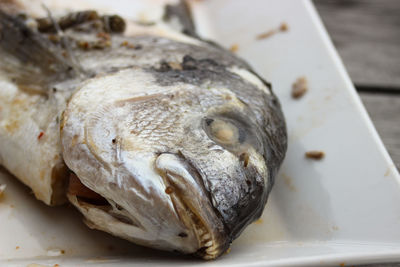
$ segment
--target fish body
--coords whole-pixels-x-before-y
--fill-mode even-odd
[[[279,103],[269,84],[253,71],[247,63],[217,45],[192,36],[169,30],[165,26],[128,24],[124,33],[112,29],[121,29],[121,21],[111,27],[102,15],[85,13],[70,15],[80,22],[70,23],[65,16],[62,23],[45,24],[45,20],[36,20],[35,26],[28,26],[25,20],[1,11],[0,16],[0,55],[0,106],[0,162],[19,179],[32,188],[37,198],[52,206],[68,200],[84,215],[87,225],[145,246],[196,255],[205,259],[214,259],[223,253],[248,224],[261,216],[276,174],[285,155],[287,138],[284,118]]]

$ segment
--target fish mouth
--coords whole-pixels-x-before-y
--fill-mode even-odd
[[[168,194],[173,204],[176,213],[187,228],[196,238],[198,242],[198,250],[194,254],[196,257],[200,257],[207,260],[211,260],[216,258],[229,248],[230,240],[225,227],[220,216],[211,203],[210,198],[198,173],[181,154],[178,155],[166,153],[158,156],[156,163],[156,168],[163,180],[166,187],[166,194]]]
[[[165,194],[169,197],[173,207],[172,212],[174,212],[182,223],[185,230],[177,234],[179,238],[197,241],[195,248],[198,247],[190,253],[197,257],[207,260],[215,259],[228,249],[231,240],[228,235],[222,219],[217,211],[211,203],[209,195],[204,186],[200,176],[194,168],[180,155],[168,154],[160,154],[156,159],[156,169],[165,186]],[[132,224],[127,217],[115,216],[112,212],[112,207],[108,201],[104,197],[88,188],[80,182],[78,176],[71,172],[69,180],[68,197],[71,202],[81,210],[86,210],[89,208],[99,209],[122,223]],[[101,226],[93,224],[90,219],[84,220],[89,227],[102,230]]]

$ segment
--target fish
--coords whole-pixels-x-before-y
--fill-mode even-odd
[[[271,85],[253,70],[249,64],[212,41],[205,40],[197,35],[187,7],[182,3],[167,6],[163,22],[143,23],[127,20],[117,15],[102,14],[94,10],[83,10],[54,17],[49,9],[47,16],[38,18],[15,8],[0,8],[0,164],[32,190],[36,198],[51,206],[69,202],[82,213],[85,222],[88,226],[147,247],[193,255],[210,261],[223,254],[248,225],[261,216],[287,149],[287,132],[283,112]],[[169,25],[168,21],[177,19],[182,23],[177,29]]]

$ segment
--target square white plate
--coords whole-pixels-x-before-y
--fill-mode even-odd
[[[400,259],[400,177],[376,132],[317,14],[310,1],[288,0],[198,0],[192,2],[194,18],[200,34],[227,47],[237,44],[239,56],[244,58],[265,78],[273,84],[273,88],[280,99],[286,116],[289,134],[289,150],[263,216],[258,222],[248,227],[238,240],[233,243],[231,252],[212,262],[206,262],[139,247],[97,231],[89,230],[81,221],[81,216],[71,207],[48,207],[33,198],[27,189],[4,171],[0,172],[0,182],[8,185],[5,197],[0,203],[0,266],[26,266],[32,263],[39,263],[48,266],[120,266],[163,265],[170,266],[199,264],[209,266],[286,266],[335,265],[394,261]],[[153,6],[162,1],[112,1],[85,0],[98,8],[107,8],[108,12],[134,17],[143,16],[145,9],[154,15],[158,12]],[[309,92],[300,100],[293,100],[290,95],[292,83],[300,76],[305,76],[309,83]],[[275,34],[263,40],[255,40],[257,35],[278,27],[284,21],[289,27],[288,31]],[[323,150],[327,156],[321,161],[306,160],[304,153],[309,150]]]

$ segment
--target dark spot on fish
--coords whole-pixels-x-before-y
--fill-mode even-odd
[[[17,16],[17,18],[23,20],[27,20],[28,18],[27,14],[25,13],[18,13]]]
[[[249,186],[251,186],[251,181],[250,180],[246,180],[246,184]]]
[[[196,254],[201,255],[206,255],[207,254],[206,249],[209,247],[202,247],[196,251]]]
[[[130,218],[121,214],[113,213],[111,214],[109,215],[111,215],[115,218],[122,222],[123,223],[131,225],[136,225]]]
[[[60,42],[60,36],[56,34],[49,34],[48,37],[48,39],[52,42],[56,44]]]
[[[135,50],[139,50],[143,48],[143,46],[139,44],[135,45],[134,48]]]
[[[124,209],[120,206],[121,205],[115,204],[115,207],[116,209],[121,211],[122,210]]]
[[[182,69],[185,70],[196,70],[197,68],[197,61],[192,57],[188,55],[185,55],[183,58],[182,65]]]
[[[172,70],[172,68],[170,66],[167,62],[164,61],[160,63],[160,67],[157,70],[157,71],[162,72],[166,72]]]
[[[212,125],[210,124],[215,120],[208,118],[206,118],[205,121],[206,125],[208,126]]]
[[[29,38],[31,35],[31,33],[29,29],[27,28],[22,28],[21,31],[22,36],[25,38]],[[21,38],[20,43],[23,43],[24,41],[24,39],[22,39]]]
[[[115,144],[116,142],[116,138],[114,138],[113,140],[112,138],[112,143]]]
[[[246,135],[245,130],[239,127],[238,128],[239,135],[238,140],[240,144],[244,143],[246,139]]]
[[[178,234],[178,236],[184,238],[188,236],[186,233],[182,232]]]
[[[52,89],[54,93],[57,92],[57,88],[53,87]]]

